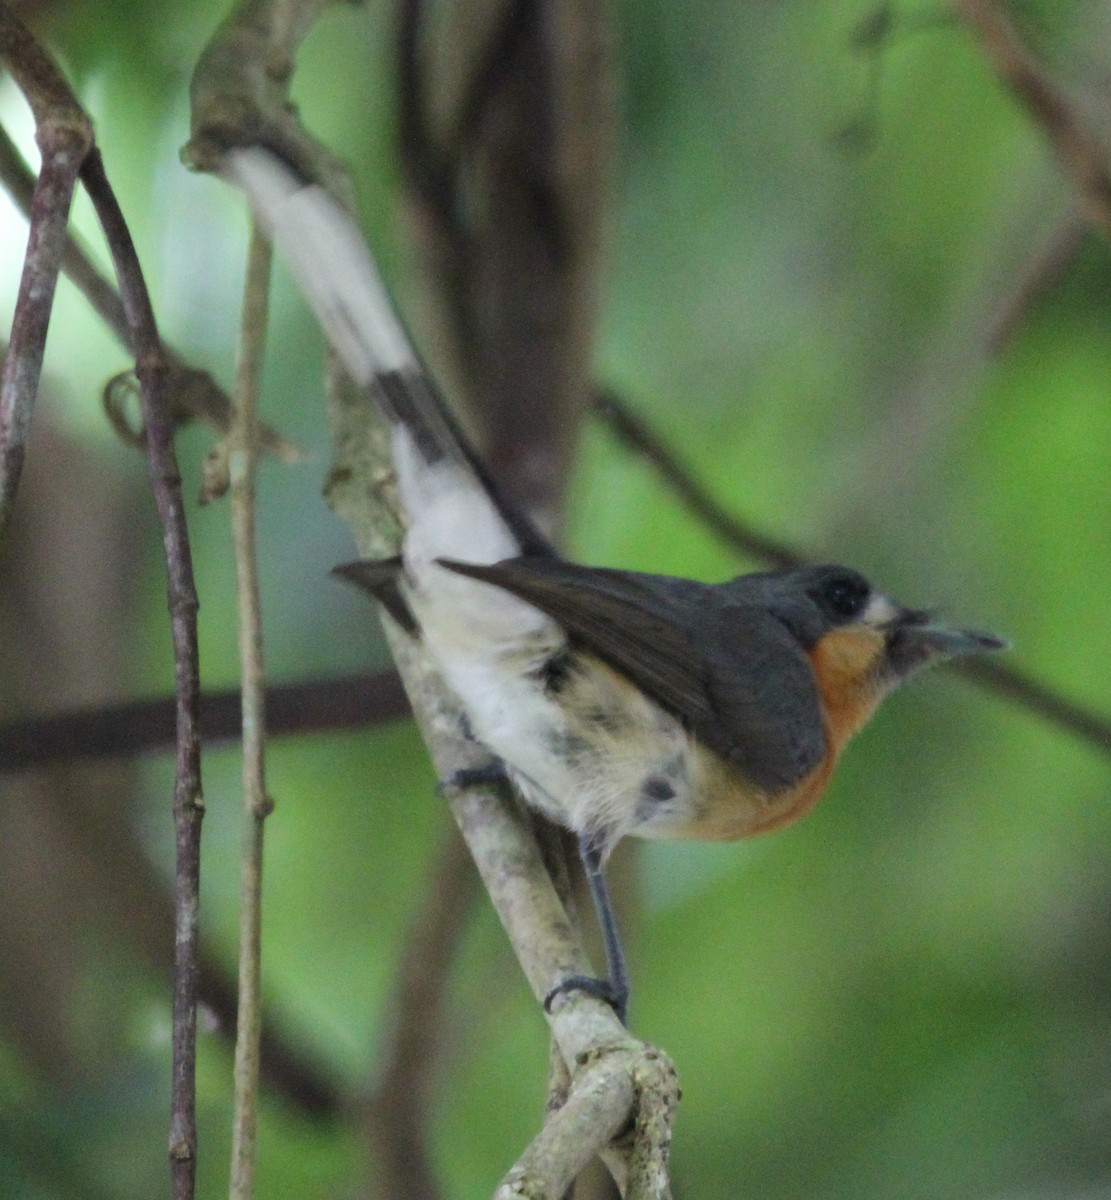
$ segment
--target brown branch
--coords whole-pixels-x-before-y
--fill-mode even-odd
[[[1106,239],[1111,240],[1111,173],[1108,169],[1108,149],[1081,118],[1065,93],[1040,63],[1030,54],[1001,5],[991,0],[954,0],[955,9],[976,36],[985,55],[1002,81],[1006,84],[1035,123],[1042,129],[1063,172],[1073,185],[1085,217]]]
[[[91,151],[80,173],[110,248],[134,348],[147,443],[151,484],[163,530],[177,697],[177,759],[173,801],[176,849],[175,890],[175,963],[170,1151],[173,1200],[192,1200],[195,1187],[196,1151],[195,1053],[198,958],[200,831],[203,808],[198,711],[200,693],[196,614],[198,609],[179,473],[173,443],[173,425],[164,390],[168,366],[163,353],[150,300],[126,222],[106,176],[98,150]]]
[[[0,774],[81,759],[91,760],[165,752],[175,745],[176,699],[169,697],[134,701],[0,723]],[[355,730],[380,725],[410,714],[409,703],[396,673],[390,669],[375,673],[360,673],[324,680],[268,686],[266,697],[268,729],[272,735],[286,735]],[[200,733],[205,744],[229,742],[240,738],[242,722],[241,696],[237,688],[202,694]]]
[[[1061,694],[1043,682],[1016,668],[988,659],[970,659],[952,665],[951,669],[977,685],[1032,715],[1054,725],[1099,751],[1111,755],[1111,720]]]
[[[779,568],[799,565],[804,560],[799,553],[784,543],[747,525],[729,513],[698,484],[693,475],[661,437],[614,392],[605,388],[595,388],[592,399],[593,409],[621,444],[647,461],[656,473],[703,524],[727,545],[762,563]]]
[[[696,480],[661,438],[612,391],[598,391],[594,409],[621,444],[644,456],[678,496],[725,545],[776,569],[797,566],[811,560],[800,551],[757,530],[727,512]],[[1111,719],[1059,694],[1053,688],[1016,667],[986,659],[970,660],[946,666],[980,687],[1053,724],[1104,753],[1111,754]]]
[[[4,530],[10,517],[22,471],[72,197],[77,176],[94,140],[91,122],[69,90],[57,68],[5,4],[0,4],[0,55],[33,110],[42,163],[30,202],[30,225],[26,255],[0,385],[0,535]]]
[[[1020,270],[1010,292],[990,317],[986,328],[985,341],[990,354],[998,356],[1008,347],[1023,321],[1040,300],[1060,283],[1076,257],[1088,226],[1079,211],[1070,211],[1061,219],[1032,253]]]

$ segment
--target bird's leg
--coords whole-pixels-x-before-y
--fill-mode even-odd
[[[601,842],[595,837],[580,834],[578,841],[580,856],[589,886],[602,937],[608,977],[603,979],[582,975],[569,975],[548,992],[543,1001],[544,1010],[549,1013],[554,999],[565,992],[577,990],[587,992],[610,1004],[621,1022],[625,1025],[630,987],[624,954],[608,887],[603,873]],[[509,783],[509,774],[503,760],[495,758],[482,765],[458,770],[440,784],[441,789],[449,787],[460,788],[488,785],[504,785]]]
[[[600,979],[578,975],[569,976],[553,988],[544,999],[544,1011],[549,1011],[556,996],[571,990],[580,990],[599,997],[611,1005],[622,1024],[626,1024],[630,987],[624,954],[609,891],[602,868],[602,855],[597,840],[587,835],[579,835],[579,850],[601,931],[607,968],[607,979]]]

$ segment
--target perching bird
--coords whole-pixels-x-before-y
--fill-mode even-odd
[[[577,834],[604,935],[609,979],[572,977],[547,997],[581,987],[608,998],[624,1021],[629,984],[601,869],[621,837],[740,839],[781,827],[803,815],[821,796],[843,747],[887,694],[917,670],[952,657],[1004,647],[993,635],[943,626],[924,611],[904,608],[844,566],[818,566],[746,575],[721,584],[576,565],[560,558],[525,518],[507,506],[459,434],[397,320],[361,237],[346,213],[267,150],[230,151],[224,174],[244,188],[304,287],[334,345],[355,377],[372,384],[393,427],[393,452],[402,509],[408,524],[398,560],[353,562],[336,571],[370,591],[411,635],[421,639],[465,709],[472,734],[490,751],[527,803]]]

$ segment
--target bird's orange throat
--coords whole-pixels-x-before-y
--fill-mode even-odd
[[[820,694],[827,736],[834,760],[851,737],[867,722],[887,690],[880,667],[885,650],[885,638],[881,632],[855,628],[834,631],[821,638],[809,652]]]
[[[751,834],[775,831],[798,820],[818,802],[824,792],[842,750],[849,740],[869,719],[887,690],[880,664],[886,647],[883,634],[869,630],[835,630],[819,640],[809,653],[820,692],[827,742],[826,754],[812,772],[795,788],[774,800],[750,829]]]

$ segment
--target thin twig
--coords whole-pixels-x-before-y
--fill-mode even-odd
[[[1074,186],[1085,217],[1106,239],[1111,240],[1111,172],[1108,167],[1108,149],[1081,118],[1075,106],[1045,68],[1028,51],[1002,6],[991,0],[955,0],[955,9],[979,40],[982,50],[998,74],[1046,136],[1061,169]]]
[[[255,493],[258,440],[258,405],[263,365],[272,254],[268,241],[252,221],[246,269],[232,423],[228,439],[232,530],[236,569],[240,664],[242,684],[242,734],[243,817],[240,874],[240,932],[239,999],[234,1078],[234,1109],[230,1196],[235,1200],[251,1200],[254,1188],[261,1025],[261,924],[264,824],[272,806],[265,787],[265,749],[266,723],[261,618],[255,532]]]
[[[699,483],[659,436],[612,391],[599,392],[594,409],[618,440],[634,452],[643,455],[683,502],[728,546],[771,567],[787,568],[811,561],[804,553],[759,531],[726,511]],[[972,659],[944,666],[980,687],[1053,724],[1104,753],[1111,754],[1111,719],[1056,692],[1052,687],[1016,667],[985,659]]]
[[[1058,727],[1105,754],[1111,754],[1111,722],[1101,714],[1088,709],[1020,670],[997,661],[981,658],[954,663],[951,668],[958,676],[964,676],[978,686],[1015,705],[1032,715]]]
[[[1006,350],[1023,323],[1038,303],[1059,284],[1076,258],[1087,230],[1087,223],[1079,211],[1073,208],[1063,216],[1028,258],[1020,269],[1010,291],[989,318],[985,332],[985,344],[994,356],[999,356]]]
[[[798,565],[804,560],[799,553],[784,543],[762,532],[758,532],[729,513],[702,487],[665,441],[612,390],[597,387],[592,396],[593,409],[623,446],[644,458],[657,474],[704,525],[725,543],[762,563],[781,569]]]
[[[0,535],[6,527],[11,514],[23,466],[73,192],[81,166],[93,144],[93,127],[51,60],[5,4],[0,4],[0,55],[32,108],[42,163],[31,199],[28,243],[0,385]]]
[[[179,473],[173,443],[173,423],[167,408],[164,388],[167,369],[150,300],[126,222],[106,176],[98,150],[92,150],[80,172],[109,245],[134,345],[152,487],[162,526],[167,569],[168,601],[173,639],[177,706],[177,759],[173,803],[176,847],[175,888],[175,961],[170,1149],[173,1200],[192,1200],[195,1188],[196,1150],[195,1060],[199,906],[200,832],[203,809],[198,712],[200,690],[196,616],[198,608]]]

